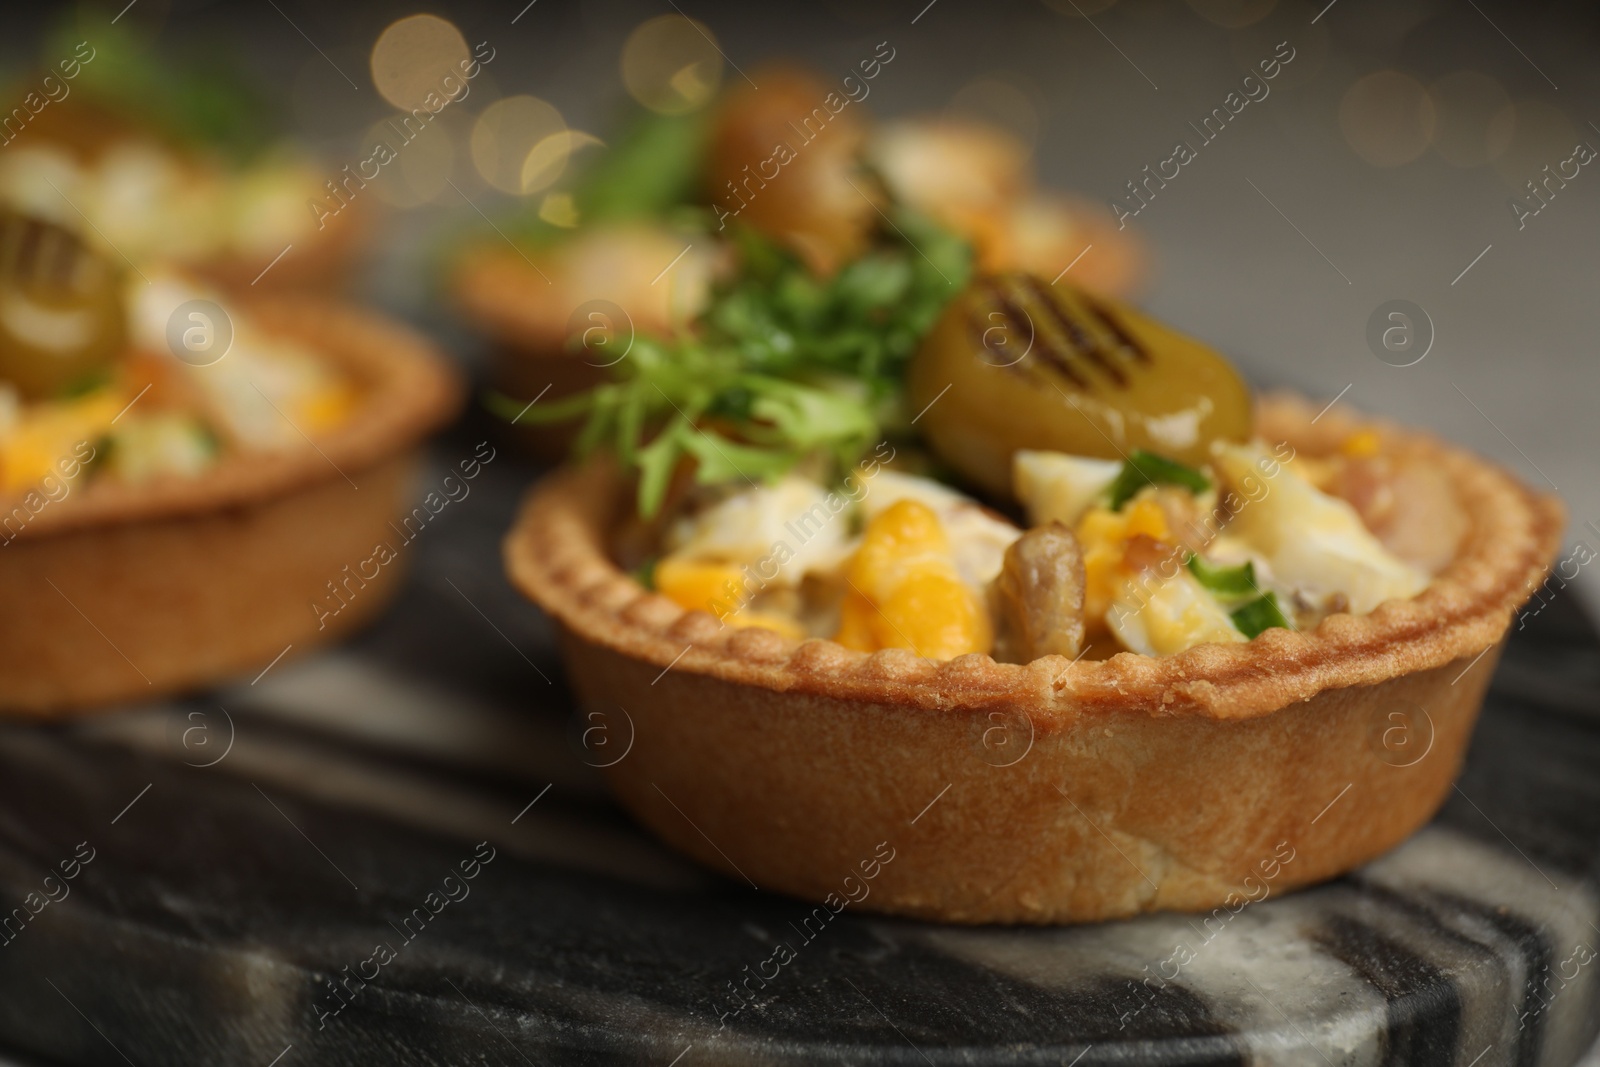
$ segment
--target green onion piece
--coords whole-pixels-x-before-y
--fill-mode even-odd
[[[1195,493],[1200,493],[1210,488],[1211,482],[1201,471],[1137,448],[1125,461],[1122,469],[1110,487],[1110,508],[1118,511],[1146,485],[1175,484],[1184,487]]]
[[[1187,564],[1188,568],[1203,587],[1215,594],[1226,597],[1242,597],[1258,592],[1252,562],[1248,561],[1236,566],[1213,565],[1198,555],[1190,555]]]
[[[1270,592],[1238,608],[1230,614],[1236,628],[1248,638],[1253,638],[1270,628],[1279,627],[1289,629],[1294,629],[1278,606],[1275,593]]]
[[[642,586],[652,591],[656,590],[655,575],[658,559],[653,557],[645,561],[633,571],[633,576]]]

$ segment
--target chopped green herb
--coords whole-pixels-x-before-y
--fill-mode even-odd
[[[830,278],[818,278],[781,245],[741,226],[733,235],[743,265],[736,279],[716,292],[699,322],[699,333],[667,340],[639,335],[627,357],[610,368],[615,380],[556,402],[528,407],[518,421],[534,425],[587,417],[578,439],[579,454],[604,446],[640,473],[638,508],[647,517],[659,508],[673,471],[684,458],[696,461],[696,479],[705,484],[772,480],[810,457],[824,457],[838,473],[849,469],[874,443],[904,426],[902,369],[950,299],[963,288],[971,272],[971,251],[964,241],[916,214],[899,211],[879,247]],[[527,405],[506,396],[491,396],[488,406],[503,417],[514,418]]]
[[[1195,493],[1200,493],[1210,488],[1211,482],[1201,471],[1141,449],[1135,449],[1127,459],[1109,491],[1109,502],[1112,510],[1119,510],[1146,485],[1175,484],[1184,487]]]
[[[1248,638],[1253,638],[1270,628],[1279,627],[1289,629],[1294,629],[1279,607],[1275,593],[1269,592],[1260,597],[1234,610],[1231,614],[1232,621],[1238,630]]]
[[[633,571],[633,577],[645,588],[653,591],[656,589],[655,574],[658,559],[653,557],[646,560]]]
[[[1236,566],[1213,565],[1196,554],[1189,557],[1187,567],[1204,588],[1222,597],[1243,597],[1258,592],[1252,562],[1248,561]]]

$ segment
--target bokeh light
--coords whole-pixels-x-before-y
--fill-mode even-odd
[[[1434,141],[1435,150],[1450,164],[1462,167],[1481,166],[1501,156],[1509,147],[1515,127],[1515,113],[1508,95],[1496,80],[1478,71],[1462,70],[1438,79],[1428,89],[1438,118]]]
[[[1426,89],[1414,78],[1401,72],[1389,70],[1372,73],[1357,80],[1345,93],[1339,108],[1339,125],[1349,146],[1367,163],[1382,167],[1397,166],[1415,160],[1429,147],[1436,124],[1434,104]]]
[[[565,192],[547,194],[542,200],[538,214],[540,219],[555,226],[568,229],[576,227],[580,220],[572,194]]]
[[[1266,17],[1276,7],[1276,0],[1187,0],[1188,4],[1197,14],[1216,25],[1231,29],[1236,29],[1251,25]]]
[[[370,58],[372,82],[384,99],[396,108],[406,111],[422,107],[429,93],[445,98],[445,77],[463,80],[462,63],[470,60],[470,52],[461,32],[450,22],[432,14],[420,14],[400,19],[387,27],[374,44]]]
[[[582,131],[563,129],[541,138],[528,153],[522,163],[519,184],[522,193],[538,192],[554,184],[564,172],[573,153],[583,147],[598,147],[604,145],[599,139]]]
[[[504,192],[522,194],[531,191],[524,184],[525,165],[534,149],[548,137],[567,132],[566,123],[558,110],[546,101],[529,95],[517,95],[496,101],[485,108],[473,127],[470,140],[472,160],[479,175],[490,185]]]
[[[711,31],[699,22],[680,15],[670,14],[650,19],[635,28],[626,41],[621,55],[621,75],[628,92],[643,106],[662,114],[683,114],[703,106],[715,95],[722,78],[723,60]]]

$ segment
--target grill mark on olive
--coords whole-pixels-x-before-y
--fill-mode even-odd
[[[1037,299],[1029,299],[1033,295],[1024,291],[1016,294],[1001,294],[1002,302],[1014,319],[1018,316],[1027,323],[1034,338],[1034,349],[1045,364],[1080,389],[1089,389],[1090,383],[1069,361],[1070,349],[1062,350],[1055,345],[1048,331],[1041,330],[1033,315],[1027,309],[1027,305],[1037,303]]]
[[[1005,317],[1005,309],[995,306],[1004,300],[996,287],[991,283],[975,289],[973,304],[967,317],[967,323],[974,350],[980,360],[991,367],[1004,370],[1021,378],[1027,374],[1018,361],[1012,362],[994,362],[984,356],[988,351],[986,335],[991,325],[991,315],[997,313]],[[1009,328],[1010,324],[1008,320],[1005,325]]]
[[[15,241],[16,239],[14,258],[10,265],[19,277],[26,278],[33,274],[33,264],[39,253],[39,248],[42,238],[42,227],[30,221],[20,221],[14,224]]]
[[[1127,378],[1122,369],[1115,364],[1101,348],[1097,340],[1073,316],[1071,308],[1064,303],[1064,297],[1059,301],[1032,275],[1026,277],[1038,301],[1047,307],[1073,347],[1098,368],[1120,388],[1127,388]]]
[[[1150,354],[1122,324],[1118,322],[1108,309],[1085,294],[1085,304],[1104,326],[1116,339],[1120,347],[1131,354],[1138,360],[1147,364],[1152,362]]]
[[[1080,389],[1088,389],[1090,383],[1066,360],[1071,352],[1062,352],[1052,345],[1049,336],[1039,329],[1034,317],[1028,310],[1028,295],[1010,293],[997,281],[991,281],[984,289],[999,306],[1005,328],[1011,331],[1013,343],[1025,336],[1032,336],[1032,350],[1048,367]],[[1020,374],[1026,374],[1021,365],[1023,360],[1019,359],[1004,364]]]

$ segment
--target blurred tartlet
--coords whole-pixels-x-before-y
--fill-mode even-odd
[[[476,327],[494,340],[492,383],[506,394],[557,401],[605,380],[605,370],[637,333],[664,336],[695,331],[746,230],[776,243],[799,258],[821,280],[830,280],[913,214],[970,243],[980,269],[1067,273],[1081,286],[1110,295],[1127,295],[1144,276],[1144,252],[1131,235],[1117,231],[1076,198],[1036,188],[1025,148],[1011,135],[992,126],[941,118],[904,120],[879,128],[809,71],[779,66],[760,72],[761,90],[730,89],[705,114],[643,117],[576,180],[568,220],[512,232],[517,247],[487,242],[469,247],[452,266],[450,286],[458,304]],[[571,439],[556,427],[520,427],[531,444],[546,455]]]
[[[0,526],[0,710],[35,716],[149,698],[225,679],[341,637],[378,612],[397,591],[404,558],[359,573],[401,520],[421,440],[459,407],[459,386],[438,353],[410,332],[363,313],[319,300],[278,296],[237,303],[170,273],[121,280],[91,256],[80,255],[63,284],[48,265],[74,261],[70,235],[41,223],[0,218]],[[337,611],[316,608],[338,589]]]
[[[16,87],[26,121],[6,125],[0,157],[0,205],[71,228],[106,255],[141,266],[151,263],[173,264],[225,287],[271,289],[342,287],[369,227],[371,194],[358,195],[364,182],[346,173],[326,174],[303,148],[279,133],[269,100],[241,77],[238,64],[164,56],[126,27],[94,27],[80,43],[66,25],[44,45],[42,69]]]

